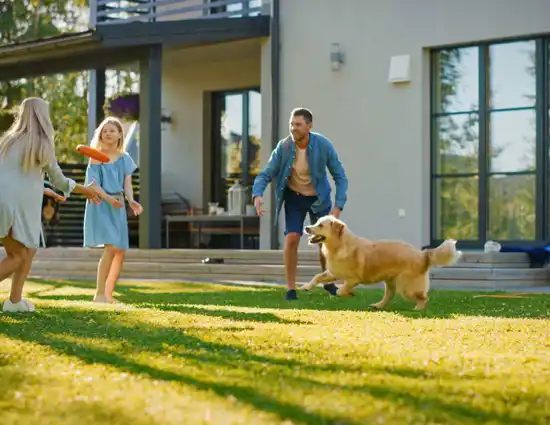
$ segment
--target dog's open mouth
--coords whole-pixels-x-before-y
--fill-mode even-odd
[[[321,243],[326,240],[325,236],[319,235],[310,235],[308,239],[308,242],[311,244],[317,244]]]

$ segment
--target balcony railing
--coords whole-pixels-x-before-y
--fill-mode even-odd
[[[131,22],[147,22],[194,19],[231,18],[269,14],[269,0],[187,0],[90,0],[90,26],[126,23]]]

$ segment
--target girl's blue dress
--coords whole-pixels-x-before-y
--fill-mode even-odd
[[[121,249],[129,249],[128,222],[125,207],[118,209],[104,201],[100,204],[86,203],[84,222],[84,247],[101,247],[105,245],[113,245]],[[137,167],[131,157],[126,153],[122,153],[118,159],[112,163],[98,164],[89,164],[86,171],[86,183],[88,184],[94,181],[108,194],[123,194],[125,177],[133,173]]]

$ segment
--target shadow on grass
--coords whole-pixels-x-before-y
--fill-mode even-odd
[[[154,416],[145,412],[140,409],[127,410],[115,408],[110,406],[105,402],[90,400],[78,400],[71,401],[65,406],[61,412],[56,412],[50,415],[53,424],[58,422],[61,415],[66,422],[74,424],[80,423],[89,424],[110,424],[115,423],[120,424],[143,425],[150,425],[153,423],[157,423]],[[47,423],[47,418],[41,417],[43,423]]]
[[[357,425],[365,423],[353,418],[353,411],[348,417],[312,412],[298,400],[293,404],[261,392],[261,387],[256,387],[260,370],[267,382],[286,382],[288,386],[306,391],[325,391],[328,386],[336,392],[362,392],[378,399],[411,407],[432,420],[443,421],[451,416],[463,423],[471,423],[475,420],[513,425],[530,425],[536,423],[528,419],[519,420],[505,413],[490,412],[462,403],[451,403],[444,400],[445,394],[417,394],[393,387],[388,379],[385,385],[335,385],[306,378],[293,372],[295,368],[309,372],[311,376],[318,376],[320,372],[354,371],[355,366],[333,365],[313,365],[291,360],[256,354],[237,346],[206,341],[190,332],[212,332],[212,330],[198,327],[184,328],[157,327],[139,322],[128,327],[116,319],[131,318],[136,312],[86,311],[70,308],[49,308],[38,314],[22,316],[18,322],[0,320],[0,334],[22,341],[36,343],[52,348],[62,355],[74,356],[90,364],[96,363],[109,365],[122,371],[159,380],[182,383],[200,390],[213,392],[222,397],[230,396],[258,410],[274,414],[284,420],[289,419],[295,423]],[[189,369],[200,370],[202,374],[208,373],[211,378],[206,380],[190,374],[166,370],[155,366],[153,362],[144,363],[133,360],[132,355],[143,352],[182,358]],[[371,368],[366,363],[362,368],[373,374],[391,374],[421,381],[427,378],[423,371],[409,369]],[[94,340],[110,341],[117,345],[111,350],[96,346]],[[217,331],[234,332],[232,328],[216,328]],[[345,402],[345,396],[333,400]],[[450,373],[449,378],[458,378]],[[205,366],[211,369],[205,373]],[[484,379],[478,376],[470,379]],[[237,370],[238,375],[230,375]],[[248,373],[248,380],[243,374]]]
[[[214,309],[209,309],[192,306],[180,306],[178,305],[174,306],[154,305],[155,308],[165,311],[171,311],[186,314],[202,315],[212,317],[217,317],[237,321],[247,321],[263,323],[276,323],[300,325],[313,324],[313,321],[301,320],[288,320],[280,317],[272,313],[258,312],[248,312]]]
[[[300,292],[298,301],[290,302],[283,299],[284,288],[234,284],[178,283],[157,283],[145,285],[137,285],[124,282],[120,282],[115,290],[120,294],[118,298],[121,302],[165,310],[191,312],[189,308],[197,310],[193,313],[226,317],[235,320],[245,320],[263,322],[285,322],[274,314],[230,311],[213,311],[189,306],[203,305],[288,310],[354,311],[365,312],[371,311],[370,305],[380,300],[383,294],[383,289],[358,290],[353,298],[330,297],[323,289],[317,289],[311,292]],[[518,318],[550,318],[550,294],[529,294],[524,298],[496,298],[474,297],[480,294],[490,294],[486,292],[445,291],[433,290],[430,295],[427,312],[413,312],[414,303],[406,301],[397,296],[390,303],[385,310],[409,318],[450,318],[460,315],[464,316]],[[90,282],[76,281],[35,280],[35,282],[52,286],[52,288],[29,293],[34,297],[46,300],[61,300],[90,301],[93,294],[94,284]],[[42,292],[68,287],[83,289],[90,289],[90,295],[43,295]],[[163,292],[163,285],[170,285],[171,292]]]
[[[315,424],[330,424],[334,423],[354,425],[359,423],[343,418],[326,416],[308,411],[300,405],[281,401],[267,395],[262,394],[252,386],[239,385],[234,383],[208,382],[186,374],[172,372],[125,358],[123,354],[145,351],[161,354],[165,353],[180,356],[202,368],[207,364],[212,367],[212,376],[221,369],[228,371],[238,369],[250,371],[251,365],[266,365],[288,368],[297,365],[293,361],[252,354],[246,350],[234,346],[207,342],[197,337],[187,334],[180,329],[160,328],[144,325],[128,327],[116,323],[113,319],[115,315],[105,312],[84,313],[73,309],[48,309],[43,313],[27,316],[18,324],[5,323],[0,326],[0,334],[22,341],[36,343],[50,347],[62,354],[75,356],[88,363],[99,363],[112,366],[129,373],[144,375],[157,380],[179,382],[206,391],[211,391],[224,398],[231,396],[261,411],[275,414],[284,419],[290,419],[296,423]],[[66,336],[73,338],[98,338],[116,341],[124,341],[123,353],[114,353],[83,342],[76,342]],[[179,350],[170,350],[167,346],[168,342]],[[254,375],[250,374],[250,382],[254,382]],[[110,324],[107,332],[106,323]]]
[[[0,416],[8,423],[37,423],[35,409],[28,407],[30,398],[28,394],[29,388],[47,388],[57,385],[55,377],[50,376],[46,379],[40,379],[29,369],[0,367],[0,399],[1,411]],[[82,400],[75,399],[75,394],[71,394],[61,405],[49,406],[51,408],[40,412],[40,423],[58,423],[61,417],[67,423],[99,423],[112,422],[136,425],[150,425],[153,418],[149,417],[141,411],[125,411],[108,406],[103,402],[86,399]],[[17,421],[13,422],[14,417],[17,417]],[[11,422],[9,417],[11,414]]]
[[[506,413],[489,412],[481,409],[474,408],[463,403],[453,403],[447,402],[437,397],[426,395],[425,393],[417,395],[413,393],[394,388],[390,386],[374,385],[335,385],[323,383],[335,391],[342,391],[359,392],[367,394],[379,399],[385,399],[414,408],[418,411],[425,411],[427,417],[440,423],[446,423],[451,417],[454,423],[458,420],[470,424],[482,423],[514,425],[537,425],[541,422],[527,418],[518,419]],[[532,397],[526,397],[526,395],[518,393],[517,398],[523,402],[529,399],[532,404],[537,401]],[[308,384],[318,381],[298,378]]]

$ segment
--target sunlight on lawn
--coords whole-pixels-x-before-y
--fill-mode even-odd
[[[26,292],[39,311],[30,315],[0,315],[0,416],[3,424],[30,423],[67,424],[108,422],[112,424],[452,424],[542,424],[550,422],[549,351],[550,295],[528,294],[521,298],[488,298],[465,292],[433,291],[428,312],[412,312],[412,304],[396,299],[386,312],[369,312],[366,306],[382,297],[381,290],[360,291],[354,299],[331,298],[322,290],[300,295],[300,300],[292,304],[282,300],[283,290],[276,287],[190,283],[162,283],[122,282],[117,289],[122,306],[99,306],[90,302],[95,288],[91,282],[67,281],[29,282]],[[6,297],[7,285],[3,285],[0,294]]]

